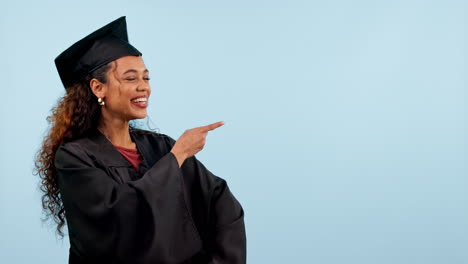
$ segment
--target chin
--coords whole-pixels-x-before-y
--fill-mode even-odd
[[[143,119],[147,117],[147,113],[146,112],[144,113],[136,114],[131,116],[129,119],[130,120],[139,119]]]
[[[147,115],[142,115],[138,116],[135,116],[130,119],[131,120],[139,119],[143,119],[146,118]]]

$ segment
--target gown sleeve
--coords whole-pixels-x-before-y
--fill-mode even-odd
[[[202,245],[200,236],[188,209],[184,196],[182,174],[174,155],[170,152],[165,155],[158,161],[138,180],[125,183],[119,183],[111,178],[106,172],[105,168],[99,168],[94,165],[93,160],[78,144],[71,143],[60,146],[56,154],[55,163],[60,191],[66,214],[70,240],[79,251],[80,257],[98,260],[107,263],[114,261],[118,263],[180,263],[188,259],[201,249]]]
[[[208,222],[206,237],[204,243],[208,250],[214,264],[241,264],[246,263],[246,234],[244,220],[244,211],[241,205],[229,189],[227,182],[223,179],[210,172],[194,155],[183,162],[181,170],[187,186],[198,186],[201,190],[201,194],[191,194],[195,196],[204,196],[208,211],[207,214]],[[168,144],[172,147],[175,143],[174,139],[167,137]],[[198,201],[197,197],[186,199],[189,201]],[[199,185],[193,182],[200,181]],[[188,189],[186,193],[192,193]],[[194,213],[197,209],[193,209]],[[203,224],[198,225],[203,227]]]
[[[193,157],[190,161],[199,173],[204,173],[207,177],[211,177],[214,181],[213,188],[211,192],[209,212],[209,220],[210,226],[209,228],[207,244],[210,249],[212,258],[214,264],[246,264],[246,236],[244,220],[244,211],[241,205],[231,192],[225,180],[212,174],[200,161]]]

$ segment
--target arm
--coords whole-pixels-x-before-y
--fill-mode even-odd
[[[241,205],[231,192],[225,180],[212,174],[195,156],[185,159],[181,168],[184,179],[188,186],[200,186],[200,193],[192,193],[194,197],[187,200],[194,201],[201,200],[206,201],[206,207],[208,218],[208,237],[204,239],[214,263],[235,264],[246,263],[246,238],[244,220],[244,212]],[[166,136],[166,144],[173,148],[176,141],[170,137]],[[192,206],[195,210],[200,210],[200,202]],[[190,193],[189,189],[186,193]]]
[[[175,157],[178,163],[179,169],[182,166],[187,157],[185,154],[176,150],[172,149],[171,152]]]
[[[56,154],[56,168],[61,195],[65,209],[70,232],[70,240],[72,238],[83,255],[89,257],[103,257],[107,260],[113,256],[120,261],[149,262],[177,263],[187,259],[201,249],[201,242],[198,232],[188,211],[183,192],[182,175],[176,159],[173,153],[168,153],[162,158],[139,180],[123,184],[118,184],[102,169],[94,166],[91,158],[77,145],[69,144],[60,147]]]
[[[226,181],[210,172],[200,161],[194,157],[187,163],[187,167],[182,167],[185,176],[187,170],[191,167],[206,177],[212,179],[213,183],[211,193],[209,211],[209,218],[210,227],[208,244],[213,258],[214,264],[237,264],[246,263],[246,234],[244,220],[244,211],[241,205],[230,190]]]

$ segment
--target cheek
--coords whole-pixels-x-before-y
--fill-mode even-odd
[[[122,102],[123,98],[120,85],[117,84],[109,87],[108,94],[106,100],[110,104],[111,104],[115,107],[116,107]]]

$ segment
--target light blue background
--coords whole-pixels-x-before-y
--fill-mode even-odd
[[[210,133],[205,149],[196,156],[214,173],[224,178],[245,209],[249,263],[392,264],[468,264],[468,206],[466,56],[466,4],[461,1],[126,1],[10,1],[0,3],[1,95],[1,121],[0,263],[66,263],[68,256],[68,236],[62,241],[56,239],[53,226],[42,225],[38,178],[32,175],[33,159],[47,127],[46,117],[57,100],[64,92],[53,62],[57,55],[76,41],[98,28],[122,15],[127,15],[130,41],[140,50],[151,73],[153,90],[149,113],[153,126],[176,139],[186,129],[224,120],[226,125]]]

